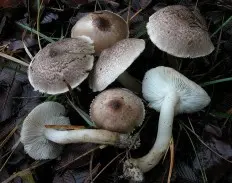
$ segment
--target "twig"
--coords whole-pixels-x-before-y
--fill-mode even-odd
[[[32,54],[31,54],[23,40],[22,41],[25,51],[31,60],[33,59],[33,58]]]
[[[29,172],[30,174],[30,171],[44,164],[45,163],[46,163],[51,160],[48,160],[44,161],[40,161],[40,162],[38,161],[35,163],[36,164],[28,168],[21,171],[17,172],[13,174],[8,178],[1,183],[8,183],[14,179],[19,176],[23,176],[28,174]]]
[[[130,19],[130,21],[138,15],[143,9],[142,8],[138,10]]]
[[[166,182],[170,183],[171,179],[172,171],[173,171],[174,161],[174,141],[172,137],[170,145],[170,166],[168,176],[168,181]]]
[[[42,49],[40,41],[40,37],[39,33],[40,27],[40,13],[41,5],[43,2],[43,0],[42,0],[40,4],[40,0],[37,0],[37,35],[38,43],[40,50]]]
[[[29,66],[29,64],[14,57],[8,55],[1,52],[0,51],[0,56],[12,61],[27,67]]]
[[[215,151],[210,147],[202,140],[201,139],[198,135],[191,130],[188,126],[182,123],[183,126],[187,129],[193,134],[194,134],[199,141],[211,151],[216,155],[222,159],[230,163],[232,163],[232,161],[228,160],[221,155]]]
[[[114,158],[104,167],[102,169],[94,178],[92,181],[93,182],[97,179],[102,172],[113,162],[120,156],[125,153],[127,153],[125,151],[119,154]]]
[[[61,167],[60,167],[57,169],[55,170],[57,171],[67,167],[67,166],[81,158],[96,150],[98,149],[102,149],[106,147],[108,147],[104,145],[100,145],[88,151],[76,158],[71,162],[66,163],[66,164]]]
[[[202,175],[203,182],[205,183],[209,182],[207,180],[207,175],[206,177],[205,170],[204,172],[200,162],[199,157],[198,158],[197,153],[195,147],[191,138],[189,134],[185,128],[186,127],[183,128],[187,135],[190,141],[190,143],[191,143],[195,154],[198,162],[200,166],[200,170]],[[183,123],[182,125],[184,125]],[[189,130],[191,130],[190,128]]]
[[[75,130],[84,129],[85,127],[84,126],[70,125],[45,125],[45,128],[59,129],[62,130],[60,129],[65,130]]]

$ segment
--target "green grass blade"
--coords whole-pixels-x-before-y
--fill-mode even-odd
[[[49,42],[54,43],[52,42],[56,42],[49,37],[39,32],[25,24],[19,23],[21,22],[16,22],[16,24],[23,28],[24,29],[25,29],[35,34],[37,34],[41,37]]]
[[[218,29],[210,36],[212,37],[216,34],[225,26],[232,20],[232,16],[230,16]]]
[[[216,80],[210,81],[200,84],[202,86],[206,86],[215,84],[220,83],[231,81],[232,81],[232,77],[228,77],[230,78],[225,78]]]
[[[78,113],[85,121],[89,126],[94,127],[95,127],[94,123],[91,121],[90,116],[77,106],[70,100],[68,99],[69,104],[75,109]]]

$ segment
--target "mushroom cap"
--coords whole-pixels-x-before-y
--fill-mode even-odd
[[[123,73],[134,61],[141,53],[144,50],[145,46],[145,41],[142,39],[130,38],[119,41],[111,47],[102,51],[99,58],[92,71],[91,72],[89,82],[89,86],[94,92],[103,90],[110,84],[117,79],[119,75]]]
[[[91,39],[85,36],[81,36],[75,39],[67,38],[57,42],[48,44],[48,45],[37,53],[34,58],[31,62],[28,69],[28,77],[30,82],[34,89],[44,93],[53,94],[58,94],[63,93],[68,91],[68,87],[65,81],[73,88],[77,87],[81,83],[86,79],[89,73],[93,66],[94,57],[92,55],[94,51],[93,43]]]
[[[21,131],[21,142],[23,143],[25,151],[31,157],[37,160],[44,159],[53,159],[59,156],[62,151],[63,147],[63,145],[57,144],[51,141],[47,140],[45,136],[44,135],[44,130],[46,129],[44,125],[69,125],[70,123],[68,118],[63,116],[65,114],[65,110],[64,106],[56,102],[44,102],[33,109],[24,120]]]
[[[140,126],[144,119],[145,115],[145,111],[143,103],[141,99],[129,90],[120,88],[116,88],[114,89],[109,89],[104,91],[97,95],[91,104],[90,109],[90,116],[93,122],[95,123],[97,127],[111,131],[122,133],[127,133],[132,132],[134,128]]]
[[[210,98],[203,88],[202,88],[194,82],[190,80],[186,77],[175,70],[171,68],[167,67],[160,66],[147,71],[144,77],[142,84],[142,92],[145,99],[149,102],[149,106],[153,108],[158,111],[160,111],[163,101],[167,95],[171,92],[176,92],[180,99],[176,106],[175,110],[175,114],[182,113],[190,113],[195,112],[200,110],[208,105],[211,99]]]
[[[207,30],[206,23],[204,19],[196,9],[192,11],[186,7],[181,5],[171,5],[173,6],[168,6],[159,10],[149,17],[149,21],[147,24],[147,32],[151,40],[159,49],[177,57],[181,57],[185,58],[188,57],[192,58],[201,57],[210,54],[214,50],[214,46],[211,41]]]
[[[129,29],[127,24],[124,19],[120,16],[112,12],[104,10],[105,11],[98,11],[91,13],[83,17],[79,20],[76,23],[73,27],[71,31],[71,36],[72,38],[76,38],[78,36],[85,35],[90,37],[94,42],[95,51],[98,55],[103,50],[113,45],[118,41],[129,37]]]

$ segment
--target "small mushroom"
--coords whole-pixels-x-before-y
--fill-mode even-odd
[[[128,67],[132,64],[145,48],[145,42],[143,39],[129,38],[120,41],[115,44],[111,47],[102,51],[98,60],[91,72],[89,82],[89,86],[94,92],[103,90],[110,84],[117,79],[118,79],[121,84],[125,87],[135,92],[141,92],[141,85],[136,79],[131,76],[126,72],[125,72]]]
[[[91,13],[83,17],[79,20],[76,23],[73,27],[71,31],[71,36],[72,38],[76,38],[78,36],[85,35],[89,37],[94,41],[94,45],[96,54],[100,54],[101,51],[113,45],[118,41],[129,37],[129,29],[127,24],[123,18],[116,14],[112,12],[104,10],[105,11],[98,11]]]
[[[172,130],[173,120],[174,116],[180,113],[192,113],[200,110],[208,105],[210,101],[210,98],[204,89],[175,70],[167,67],[160,66],[147,71],[143,80],[142,90],[144,98],[149,102],[149,106],[157,111],[160,111],[160,115],[159,120],[157,137],[155,142],[151,150],[144,156],[140,158],[136,159],[130,159],[125,162],[124,167],[124,176],[133,180],[141,181],[143,178],[143,173],[147,172],[157,165],[165,153],[169,146],[172,134]]]
[[[62,151],[63,148],[64,147],[49,140],[48,140],[44,134],[44,131],[47,129],[43,126],[46,124],[55,125],[69,125],[70,123],[68,118],[64,116],[65,114],[65,110],[64,106],[56,102],[44,102],[33,109],[24,120],[21,131],[21,141],[24,145],[25,150],[32,158],[37,159],[53,159],[59,156]]]
[[[200,14],[198,10],[191,10],[185,6],[179,5],[171,5],[173,6],[168,6],[159,10],[149,17],[149,21],[147,24],[147,31],[149,36],[151,40],[160,50],[164,51],[173,56],[187,58],[185,57],[193,58],[205,56],[209,54],[214,50],[214,46],[211,41],[208,33],[206,23],[204,19]]]
[[[86,143],[84,142],[112,145],[122,148],[130,147],[131,146],[136,147],[139,143],[134,144],[136,137],[132,137],[128,134],[124,134],[110,131],[102,129],[90,129],[68,130],[62,130],[62,131],[49,128],[46,128],[45,125],[69,125],[70,123],[69,118],[64,116],[65,112],[65,108],[60,104],[56,102],[44,102],[33,109],[24,120],[21,131],[21,141],[24,145],[25,151],[33,158],[37,160],[42,159],[53,159],[59,156],[63,148],[63,144],[78,143]]]
[[[142,100],[138,97],[132,92],[126,89],[116,88],[114,89],[109,89],[104,91],[97,95],[91,104],[90,109],[90,116],[92,120],[98,128],[106,129],[107,130],[122,133],[129,133],[133,131],[135,127],[137,127],[141,125],[144,119],[145,115],[145,111],[144,106]]]
[[[73,88],[77,87],[81,83],[86,79],[89,73],[93,66],[94,58],[92,54],[94,53],[93,41],[89,38],[85,36],[81,36],[75,39],[67,38],[57,42],[48,44],[48,45],[37,53],[34,58],[31,62],[28,69],[28,77],[30,82],[34,89],[44,93],[53,94],[58,94],[63,93],[68,91],[67,83]]]

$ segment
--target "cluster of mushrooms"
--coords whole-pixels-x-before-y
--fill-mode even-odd
[[[33,109],[24,121],[21,132],[21,141],[24,145],[25,150],[33,159],[54,159],[60,155],[64,144],[89,142],[94,143],[112,145],[122,148],[137,148],[139,144],[131,133],[134,129],[142,124],[145,116],[144,104],[137,94],[142,92],[144,99],[149,102],[149,107],[154,109],[160,113],[156,140],[150,151],[144,156],[137,159],[128,159],[124,162],[123,169],[124,177],[134,181],[143,181],[143,173],[147,172],[157,165],[168,148],[172,134],[172,128],[174,116],[180,113],[191,113],[201,110],[209,104],[210,98],[204,89],[175,70],[169,67],[160,66],[146,71],[142,84],[125,71],[145,49],[145,41],[141,39],[129,38],[129,29],[127,23],[119,16],[109,11],[97,11],[81,18],[72,28],[71,37],[49,44],[35,55],[28,68],[28,78],[35,90],[52,95],[64,93],[79,86],[88,77],[89,85],[93,92],[102,92],[95,97],[90,107],[90,117],[97,128],[91,129],[61,130],[46,128],[46,125],[70,125],[69,117],[65,117],[65,107],[57,102],[44,102]],[[147,32],[152,42],[161,50],[176,57],[189,58],[201,57],[209,54],[215,49],[208,34],[205,20],[196,9],[192,10],[184,6],[178,5],[172,5],[159,10],[150,17],[147,26]],[[105,89],[117,79],[125,88],[115,88]],[[99,58],[94,64],[94,56]]]

